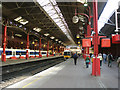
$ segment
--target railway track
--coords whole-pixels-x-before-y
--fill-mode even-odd
[[[9,65],[1,67],[0,68],[2,68],[2,75],[1,73],[0,77],[2,77],[2,83],[4,81],[5,82],[9,80],[20,76],[30,74],[28,75],[33,75],[44,70],[49,68],[64,61],[64,58],[62,57],[59,58],[49,59],[50,60],[46,59],[48,60],[43,60],[31,62],[24,63],[12,65]]]

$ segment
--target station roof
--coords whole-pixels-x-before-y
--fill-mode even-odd
[[[88,14],[87,7],[84,7],[84,5],[80,3],[76,2],[58,2],[55,4],[53,4],[54,8],[57,6],[59,7],[60,11],[60,12],[56,14],[62,13],[62,15],[60,16],[63,21],[62,22],[64,22],[65,20],[66,26],[63,28],[67,28],[68,31],[67,32],[66,34],[63,32],[59,26],[60,25],[57,25],[43,8],[44,7],[50,5],[49,3],[43,6],[39,5],[38,2],[36,2],[33,0],[33,2],[4,2],[3,1],[2,6],[3,24],[5,19],[9,20],[8,21],[8,32],[10,35],[11,31],[15,34],[19,34],[22,35],[22,38],[26,38],[26,34],[29,32],[32,37],[38,39],[38,41],[41,36],[45,41],[50,40],[51,40],[54,42],[56,42],[57,41],[57,43],[63,45],[70,45],[75,44],[69,40],[71,39],[67,36],[67,33],[71,36],[76,45],[77,43],[76,35],[80,32],[78,31],[83,31],[79,29],[81,28],[79,27],[83,27],[86,29],[82,22],[75,24],[72,21],[72,19],[75,14],[75,10],[76,8],[79,13],[84,13]],[[99,2],[98,5],[98,15],[100,16],[101,13],[106,3],[107,2]],[[22,19],[25,25],[21,24],[18,20],[15,21],[15,19],[19,19],[19,18]],[[92,3],[88,3],[88,4],[92,9]],[[50,34],[47,36],[43,35],[45,34]],[[81,33],[81,36],[85,34],[83,33]],[[51,39],[51,37],[56,37],[53,39]],[[61,22],[61,21],[58,20],[58,22]],[[86,21],[87,23],[87,19],[85,19]],[[58,19],[57,16],[56,19]],[[60,42],[58,42],[58,41],[62,41]],[[56,40],[57,38],[58,40]],[[53,14],[54,16],[54,13]]]

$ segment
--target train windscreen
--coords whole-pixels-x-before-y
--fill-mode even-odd
[[[64,55],[70,55],[70,52],[64,52]]]

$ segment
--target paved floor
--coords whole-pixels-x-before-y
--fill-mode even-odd
[[[73,59],[70,59],[53,67],[48,69],[33,76],[17,83],[6,88],[118,88],[118,70],[116,66],[114,64],[112,68],[108,68],[107,65],[108,64],[103,64],[101,71],[101,76],[99,77],[91,76],[91,64],[89,68],[85,68],[84,61],[84,60],[79,58],[76,67],[73,63]]]

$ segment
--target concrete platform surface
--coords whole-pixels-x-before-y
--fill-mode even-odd
[[[73,59],[68,59],[68,60],[57,65],[39,73],[35,75],[17,83],[6,88],[118,88],[118,71],[117,66],[114,65],[114,66],[110,68],[106,66],[108,65],[107,64],[103,64],[101,71],[101,76],[99,77],[91,76],[92,69],[90,64],[90,66],[89,68],[85,68],[84,60],[81,58],[79,58],[76,67],[73,63]]]
[[[55,58],[60,57],[62,57],[62,55],[60,56],[52,56],[39,58],[29,58],[28,60],[24,59],[16,59],[18,60],[7,59],[7,61],[6,62],[2,62],[2,60],[0,66],[4,66],[9,65],[18,64],[28,62],[37,61],[42,60]]]

